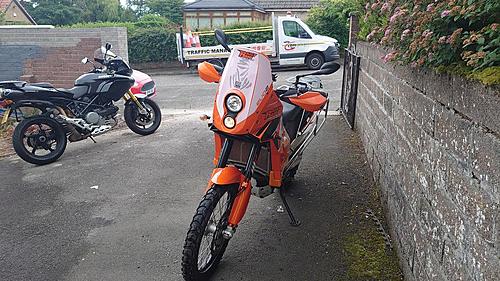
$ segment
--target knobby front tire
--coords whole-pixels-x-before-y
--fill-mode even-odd
[[[184,245],[182,261],[182,272],[184,279],[188,281],[207,280],[213,273],[220,261],[226,249],[228,242],[222,235],[222,231],[226,229],[230,212],[237,192],[238,185],[218,186],[216,185],[207,192],[200,203],[190,225]]]

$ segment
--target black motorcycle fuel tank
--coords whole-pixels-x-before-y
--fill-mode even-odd
[[[92,96],[99,95],[99,98],[103,99],[104,101],[109,100],[117,101],[132,87],[135,81],[132,77],[123,75],[116,74],[96,73],[88,73],[79,77],[75,82],[75,86],[89,86],[90,88],[89,95]]]

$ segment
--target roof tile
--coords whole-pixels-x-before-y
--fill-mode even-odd
[[[255,3],[264,9],[298,9],[296,8],[305,9],[309,9],[318,4],[320,0],[251,0]]]

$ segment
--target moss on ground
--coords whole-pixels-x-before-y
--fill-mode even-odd
[[[402,280],[402,276],[399,267],[397,255],[394,250],[387,248],[381,234],[376,231],[376,227],[365,226],[356,233],[345,238],[344,245],[344,249],[347,255],[348,267],[348,276],[349,280]]]

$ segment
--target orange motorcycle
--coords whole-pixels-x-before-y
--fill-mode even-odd
[[[213,111],[213,123],[209,125],[215,136],[215,156],[213,160],[215,166],[204,195],[197,209],[189,228],[185,242],[182,261],[182,271],[185,280],[205,280],[209,278],[220,261],[229,241],[233,236],[246,211],[251,193],[262,198],[273,193],[275,189],[279,189],[281,198],[292,224],[296,226],[300,224],[293,215],[287,203],[283,187],[295,174],[301,160],[303,151],[326,121],[328,109],[328,94],[313,87],[322,85],[318,79],[305,79],[306,76],[332,74],[341,67],[336,63],[327,63],[319,70],[309,74],[296,76],[292,86],[284,86],[274,90],[273,86],[276,76],[272,74],[270,59],[263,54],[251,49],[238,47],[232,50],[228,46],[225,34],[220,30],[216,30],[215,35],[218,42],[231,54],[224,68],[205,62],[198,65],[199,76],[205,81],[212,83],[219,83]]]

